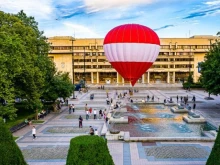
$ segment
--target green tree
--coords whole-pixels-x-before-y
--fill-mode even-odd
[[[19,19],[10,14],[6,14],[0,11],[0,71],[1,69],[0,76],[0,97],[1,101],[0,106],[0,116],[12,118],[16,117],[16,109],[14,108],[14,104],[15,92],[14,83],[15,77],[22,73],[22,67],[24,63],[24,60],[22,56],[25,51],[25,46],[23,45],[21,37],[18,34],[14,33],[12,29],[16,30],[16,26],[20,26],[22,23]],[[11,28],[8,27],[11,26]]]
[[[219,131],[215,141],[214,145],[208,159],[206,163],[206,165],[219,165],[220,163],[220,155],[219,157],[220,153],[220,134]]]
[[[219,66],[220,60],[220,42],[217,38],[214,43],[211,43],[209,52],[205,55],[205,60],[202,64],[201,62],[201,75],[200,80],[202,84],[205,89],[209,94],[209,95],[212,94],[216,95],[220,94],[220,85],[219,87],[220,81],[220,64]]]
[[[14,107],[14,100],[16,96],[26,101],[29,108],[35,110],[40,109],[42,105],[40,98],[49,85],[52,80],[54,75],[56,72],[54,64],[48,57],[49,44],[46,39],[42,32],[38,30],[37,22],[35,21],[33,17],[27,17],[25,13],[22,11],[15,15],[0,12],[0,71],[1,69],[0,78],[0,116],[12,118],[16,117],[16,110]],[[4,102],[7,101],[7,104]]]
[[[25,31],[29,33],[22,36],[26,44],[26,58],[25,63],[23,67],[23,72],[16,78],[15,85],[16,91],[16,96],[17,96],[26,100],[28,104],[27,105],[32,109],[40,109],[42,106],[40,99],[47,85],[55,71],[54,65],[48,57],[49,45],[46,40],[46,38],[43,33],[38,30],[38,24],[33,17],[29,17],[22,11],[15,16],[21,20],[24,27],[24,29],[21,29],[22,32]]]
[[[12,135],[9,131],[5,126],[2,119],[0,117],[0,164],[3,165],[27,165],[22,154],[22,153],[17,145],[14,140]]]
[[[73,85],[70,78],[69,77],[69,73],[65,73],[57,72],[59,73],[55,74],[48,87],[43,96],[44,99],[46,100],[55,101],[59,97],[60,97],[64,99],[70,96],[71,95],[73,90],[74,90]]]
[[[190,73],[187,80],[187,83],[191,84],[195,83],[193,81],[193,75],[194,74]]]

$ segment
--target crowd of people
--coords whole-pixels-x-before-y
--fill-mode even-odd
[[[47,114],[48,113],[44,110],[42,110],[42,111],[38,113],[38,119],[41,119],[39,118],[43,119]]]
[[[110,105],[109,108],[111,110],[116,110],[120,108],[121,106],[121,99],[126,99],[130,102],[133,103],[133,99],[131,97],[133,94],[133,92],[140,92],[137,90],[133,90],[123,91],[122,93],[118,93],[117,89],[115,92],[116,101],[114,100],[113,102],[113,98],[109,98],[109,94],[107,90],[106,95],[107,95],[106,100],[106,104],[109,105]],[[105,108],[104,110],[102,109],[97,110],[97,108],[95,108],[89,107],[86,103],[85,106],[85,112],[86,120],[92,119],[96,120],[100,119],[104,119],[105,123],[108,124],[109,124],[109,119],[107,115],[107,111]],[[164,99],[164,103],[173,103],[175,102],[179,103],[180,106],[183,106],[190,111],[191,109],[195,110],[196,106],[196,97],[194,96],[192,97],[192,101],[193,103],[192,108],[189,104],[189,99],[188,95],[186,96],[178,96],[177,94],[176,98],[176,102],[175,100],[175,97],[171,97]],[[156,101],[155,100],[155,96],[153,94],[152,96],[148,95],[140,101],[143,103],[152,102]],[[74,113],[75,111],[75,105],[73,104],[69,104],[68,106],[68,110],[69,114]],[[90,128],[89,134],[92,135],[98,135],[98,130],[93,128],[91,125]],[[44,110],[42,110],[42,111],[38,113],[38,118],[44,118],[47,114],[48,113]],[[79,128],[83,128],[83,117],[81,114],[78,119],[79,123]],[[33,140],[36,139],[36,130],[35,126],[33,126],[32,131],[33,136]],[[104,89],[104,85],[99,88]],[[65,104],[67,102],[68,104],[68,100],[65,100]],[[158,100],[159,102],[159,97]]]
[[[75,108],[74,104],[70,104],[69,107],[69,113],[70,115],[72,111],[74,113],[75,112]]]
[[[188,95],[186,96],[180,96],[180,97],[177,95],[176,98],[176,102],[179,103],[180,106],[184,107],[189,110],[193,110],[191,109],[195,110],[196,108],[196,98],[194,94],[192,100],[193,103],[192,108],[189,104],[189,99]],[[172,98],[171,96],[170,98],[166,99],[164,99],[164,103],[174,103],[173,99]],[[180,98],[180,102],[179,99],[179,98]]]

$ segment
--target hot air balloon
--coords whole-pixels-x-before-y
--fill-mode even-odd
[[[157,35],[153,30],[148,27],[142,25],[136,24],[125,24],[116,27],[109,31],[105,37],[104,42],[104,48],[105,54],[108,60],[111,64],[121,76],[125,79],[130,81],[133,87],[136,82],[151,66],[156,59],[159,53],[160,47],[160,41]]]

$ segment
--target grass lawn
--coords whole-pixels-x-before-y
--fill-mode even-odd
[[[14,141],[20,137],[14,136],[13,137]]]
[[[32,120],[32,124],[39,124],[45,122],[44,120]]]
[[[6,124],[5,122],[7,128],[9,129],[14,126],[19,124],[25,121],[25,119],[31,118],[35,117],[35,114],[27,114],[23,113],[25,114],[18,114],[18,116],[13,120],[6,120]]]

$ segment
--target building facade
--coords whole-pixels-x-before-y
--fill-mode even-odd
[[[48,39],[51,44],[51,49],[49,53],[49,57],[53,60],[56,66],[58,71],[69,72],[71,78],[74,83],[78,83],[81,79],[85,80],[87,84],[119,84],[130,83],[124,80],[110,64],[105,56],[103,46],[103,39],[76,39],[70,36],[56,36]],[[147,72],[143,74],[141,78],[136,83],[179,83],[183,81],[186,81],[190,72],[193,74],[193,78],[196,83],[200,76],[198,64],[204,60],[204,56],[208,51],[211,44],[217,38],[214,36],[194,36],[190,38],[160,38],[161,45],[160,52],[155,62]]]

